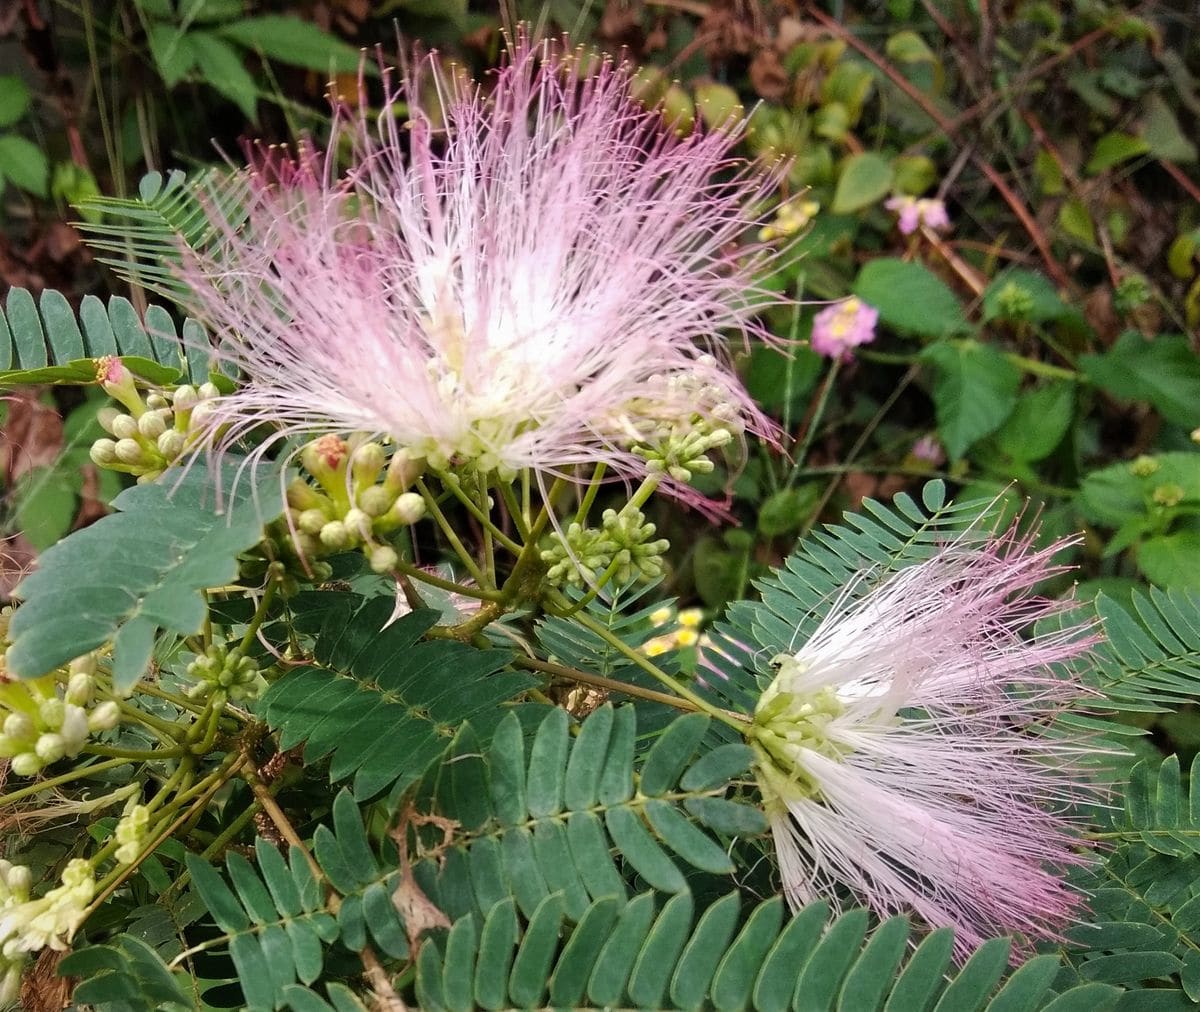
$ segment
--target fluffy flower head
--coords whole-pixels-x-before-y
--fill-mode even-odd
[[[1030,938],[1052,936],[1073,920],[1081,900],[1060,877],[1063,867],[1081,862],[1079,838],[1062,810],[1091,791],[1078,765],[1083,745],[1042,733],[1058,709],[1086,694],[1080,685],[1052,674],[1046,666],[1078,656],[1093,642],[1087,628],[1077,627],[1027,639],[1022,632],[1064,606],[1029,595],[1032,587],[1056,570],[1050,560],[1057,547],[1040,552],[1012,532],[983,544],[951,544],[930,559],[892,576],[855,603],[836,604],[802,648],[775,658],[779,673],[757,703],[753,743],[787,897],[794,908],[847,887],[882,916],[911,911],[932,927],[952,926],[962,955],[993,934],[1015,932]]]
[[[824,309],[814,317],[811,338],[811,346],[814,351],[826,357],[848,361],[852,358],[852,349],[872,342],[875,338],[875,330],[878,319],[878,310],[856,297],[849,297]]]
[[[666,406],[712,425],[770,429],[722,357],[722,334],[760,334],[754,315],[770,297],[753,280],[775,251],[763,245],[740,245],[777,178],[731,156],[741,131],[736,124],[681,139],[656,111],[631,100],[629,69],[607,62],[585,73],[583,59],[563,46],[520,39],[486,88],[465,82],[434,55],[419,62],[389,96],[379,119],[344,111],[339,120],[353,151],[351,169],[339,178],[333,160],[309,149],[267,170],[242,173],[235,182],[242,219],[225,219],[222,242],[187,257],[182,278],[195,293],[191,309],[214,329],[220,355],[243,371],[247,385],[222,401],[211,422],[228,442],[263,420],[280,423],[281,435],[362,432],[392,441],[438,468],[462,464],[488,469],[555,471],[603,459],[626,475],[646,470],[624,420],[674,382],[712,392],[704,401]],[[408,123],[395,116],[400,102],[408,105]]]

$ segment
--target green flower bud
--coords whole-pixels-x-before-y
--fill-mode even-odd
[[[92,676],[84,672],[77,672],[70,677],[65,695],[66,703],[81,707],[85,706],[90,702],[94,692],[95,682]]]
[[[294,509],[298,510],[319,509],[328,503],[327,498],[302,479],[296,478],[288,485],[286,496],[288,505]]]
[[[95,441],[89,451],[89,456],[94,463],[100,466],[107,466],[117,462],[116,443],[113,439],[102,438]]]
[[[414,524],[425,515],[426,509],[424,499],[420,494],[408,492],[399,496],[391,510],[391,515],[400,523],[406,525]]]
[[[169,429],[158,435],[156,444],[159,453],[168,461],[172,461],[182,454],[186,444],[186,438],[184,434],[174,429]]]
[[[94,675],[97,670],[97,659],[95,653],[88,653],[74,659],[69,664],[68,669],[71,674],[83,673],[89,675]]]
[[[210,382],[206,382],[198,388],[197,394],[201,400],[210,400],[220,397],[220,390],[216,385]]]
[[[152,393],[147,396],[146,401],[147,408],[153,411],[165,409],[169,409],[170,403],[166,397],[159,393]]]
[[[97,421],[103,429],[111,434],[113,430],[112,426],[114,421],[117,417],[121,417],[124,413],[114,406],[110,405],[106,405],[97,412]]]
[[[122,438],[116,444],[115,451],[116,459],[125,464],[135,465],[147,463],[141,445],[132,438]]]
[[[111,432],[119,439],[135,438],[138,433],[138,421],[128,414],[118,414],[112,419]]]
[[[1185,498],[1186,492],[1179,484],[1169,483],[1158,486],[1154,490],[1152,496],[1155,503],[1168,508],[1176,506]]]
[[[345,514],[343,521],[352,542],[356,543],[367,538],[371,530],[371,519],[363,510],[356,508],[352,508]]]
[[[367,442],[356,448],[353,453],[351,467],[355,480],[364,486],[374,483],[386,462],[386,454],[383,447],[379,443],[373,442]]]
[[[5,734],[0,733],[0,758],[11,758],[16,755],[27,747],[27,743],[22,739],[14,739]]]
[[[35,751],[39,759],[47,765],[58,761],[66,755],[66,743],[61,735],[50,733],[39,736],[35,747]]]
[[[372,485],[361,492],[358,497],[358,505],[367,516],[374,518],[382,516],[390,509],[394,501],[394,497],[385,486],[377,485]]]
[[[53,730],[57,730],[62,726],[66,711],[66,705],[63,700],[55,697],[43,701],[39,708],[38,717],[43,727]]]
[[[374,572],[382,574],[391,572],[395,569],[399,561],[398,554],[390,546],[377,546],[370,551],[369,562],[371,568]]]
[[[27,751],[14,756],[10,761],[10,769],[16,775],[24,777],[31,777],[36,775],[41,771],[45,764],[35,751]]]
[[[137,428],[141,435],[151,440],[156,440],[167,431],[167,420],[162,411],[148,411],[137,421]]]
[[[5,736],[14,739],[25,739],[32,738],[35,734],[37,729],[32,719],[27,714],[14,712],[9,714],[5,719],[3,725],[3,732]]]
[[[1129,465],[1130,473],[1137,477],[1149,477],[1158,471],[1160,467],[1160,463],[1155,457],[1148,455],[1141,455]]]
[[[195,388],[189,385],[184,385],[177,388],[172,395],[172,403],[175,411],[180,412],[189,411],[199,403],[200,398]]]
[[[88,729],[93,733],[112,729],[117,726],[120,718],[120,712],[118,704],[114,701],[106,701],[93,708],[88,716]]]
[[[299,530],[306,533],[315,535],[320,534],[325,525],[330,521],[327,515],[322,509],[313,508],[304,510],[296,517],[296,524]]]
[[[425,462],[423,458],[415,458],[407,448],[399,448],[393,454],[389,463],[385,486],[394,493],[398,493],[408,489],[424,470]]]
[[[337,550],[347,547],[351,539],[345,524],[340,521],[331,521],[320,528],[319,537],[321,544],[330,549]]]

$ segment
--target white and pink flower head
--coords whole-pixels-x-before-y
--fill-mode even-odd
[[[909,195],[898,195],[888,199],[884,206],[898,215],[897,227],[903,235],[911,235],[923,226],[937,231],[949,229],[951,224],[945,204],[942,200],[933,198],[916,198]]]
[[[845,362],[853,359],[853,349],[875,341],[878,310],[853,295],[829,306],[814,316],[810,342],[813,351],[824,356]]]
[[[194,291],[190,308],[213,329],[221,357],[242,371],[244,386],[221,401],[213,425],[225,425],[224,446],[262,422],[275,423],[279,437],[358,432],[389,439],[438,468],[465,465],[490,470],[561,474],[602,460],[626,477],[645,472],[646,461],[633,452],[627,428],[610,424],[640,403],[660,402],[665,377],[720,393],[699,403],[721,414],[713,423],[764,435],[772,428],[739,383],[724,351],[726,335],[766,336],[755,316],[781,297],[762,290],[756,280],[779,249],[743,241],[761,225],[758,216],[779,175],[733,156],[743,124],[680,138],[657,110],[643,108],[630,97],[631,69],[609,61],[592,63],[563,43],[533,43],[521,35],[485,88],[467,81],[435,54],[418,60],[398,85],[385,73],[386,101],[379,117],[342,108],[337,128],[350,139],[351,167],[340,175],[333,157],[308,149],[263,171],[238,174],[240,217],[223,222],[223,240],[211,252],[187,253],[181,279]]]
[[[1062,543],[1041,551],[1013,530],[999,537],[950,544],[922,563],[903,569],[854,601],[851,587],[802,646],[774,658],[779,672],[756,706],[753,743],[786,895],[794,909],[847,888],[883,917],[910,912],[931,927],[953,927],[960,957],[996,934],[1017,933],[1029,940],[1056,936],[1077,917],[1083,900],[1064,880],[1064,869],[1089,860],[1068,811],[1075,803],[1095,798],[1096,789],[1083,767],[1088,744],[1059,735],[1050,727],[1063,709],[1090,695],[1085,687],[1049,667],[1082,655],[1095,641],[1090,624],[1059,623],[1058,631],[1030,635],[1032,625],[1073,606],[1033,595],[1034,586],[1062,570],[1051,562]]]

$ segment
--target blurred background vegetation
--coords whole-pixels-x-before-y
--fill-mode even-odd
[[[389,59],[415,39],[455,55],[479,75],[500,59],[503,23],[524,20],[637,63],[640,100],[658,105],[679,131],[710,128],[740,106],[752,116],[745,153],[791,163],[784,198],[797,197],[775,228],[801,238],[771,283],[811,303],[771,321],[791,352],[760,346],[740,356],[746,383],[785,432],[778,450],[757,446],[710,478],[705,490],[726,501],[730,520],[719,523],[677,508],[656,518],[676,547],[667,590],[710,611],[752,590],[751,580],[788,554],[797,537],[870,496],[884,498],[938,475],[961,491],[999,496],[1013,513],[1035,503],[1047,536],[1085,531],[1074,559],[1080,594],[1125,595],[1132,586],[1200,587],[1200,371],[1195,341],[1200,312],[1200,207],[1195,135],[1200,112],[1200,16],[1192,0],[1133,4],[1095,0],[893,0],[774,3],[760,0],[559,0],[490,5],[458,0],[300,0],[293,4],[222,0],[7,0],[0,8],[0,289],[58,290],[75,306],[85,295],[123,295],[144,309],[145,293],[124,287],[83,243],[78,223],[105,213],[88,199],[141,197],[148,212],[169,215],[169,188],[156,173],[199,171],[253,142],[281,143],[329,133],[328,90],[355,102],[362,51],[378,45]],[[5,403],[0,452],[9,560],[5,582],[63,534],[100,516],[117,487],[87,461],[98,398],[48,389]],[[879,310],[879,335],[850,362],[833,364],[806,346],[813,318],[825,302],[851,293]],[[944,200],[953,227],[904,235],[884,202],[897,194]],[[1158,719],[1151,739],[1189,756],[1200,749],[1200,712],[1188,707]]]

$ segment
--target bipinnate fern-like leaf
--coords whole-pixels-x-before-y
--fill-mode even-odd
[[[1107,822],[1095,835],[1108,850],[1102,864],[1081,878],[1079,885],[1088,892],[1090,912],[1089,920],[1070,934],[1075,946],[1067,955],[1079,977],[1135,987],[1147,981],[1156,985],[1151,991],[1166,1009],[1200,1002],[1200,759],[1193,762],[1188,778],[1183,778],[1177,756],[1170,756],[1160,762],[1144,761],[1133,768],[1122,808],[1110,812]]]
[[[129,370],[151,384],[165,384],[187,381],[202,383],[209,378],[210,359],[204,329],[190,318],[178,329],[170,314],[160,306],[150,306],[142,317],[127,298],[113,295],[106,304],[93,295],[84,296],[77,315],[61,292],[47,289],[37,299],[25,288],[9,289],[0,318],[0,390],[28,384],[86,384],[96,382],[94,358],[119,355]]]
[[[160,629],[185,637],[201,631],[205,615],[204,590],[230,583],[238,574],[238,555],[261,540],[263,524],[283,509],[277,473],[262,472],[252,489],[248,480],[236,487],[224,479],[224,511],[218,511],[217,477],[200,465],[181,478],[169,476],[159,483],[128,488],[112,502],[117,511],[61,540],[41,556],[38,568],[22,581],[17,592],[23,603],[13,616],[9,630],[12,643],[6,655],[7,671],[20,677],[37,677],[107,642],[111,642],[113,687],[120,692],[129,690],[146,671]],[[232,474],[239,462],[231,458],[227,462]]]
[[[622,904],[615,896],[595,899],[572,927],[560,892],[548,895],[528,917],[509,901],[496,905],[484,918],[470,913],[457,920],[444,938],[429,938],[422,946],[417,964],[416,991],[418,1006],[426,1012],[481,1009],[592,1008],[756,1010],[760,1012],[829,1009],[857,1012],[932,1010],[939,1012],[1039,1012],[1099,1012],[1114,1008],[1121,989],[1107,984],[1085,984],[1057,993],[1058,958],[1037,957],[1007,976],[1011,944],[1004,938],[985,943],[957,972],[951,964],[952,935],[948,928],[928,935],[913,949],[907,920],[894,916],[869,932],[868,912],[854,908],[831,921],[827,906],[815,902],[788,920],[778,896],[743,911],[739,893],[729,893],[699,912],[689,890],[667,898],[647,891]]]
[[[238,186],[228,186],[229,174],[217,168],[211,168],[190,179],[178,169],[166,175],[151,171],[140,180],[138,196],[123,198],[101,196],[85,199],[79,207],[88,219],[78,224],[90,247],[102,254],[97,258],[125,281],[145,288],[176,302],[186,291],[176,272],[184,246],[202,252],[220,239],[221,232],[213,223],[214,218],[235,228],[240,219],[238,209],[242,196]]]
[[[528,745],[516,714],[505,717],[485,749],[471,730],[466,730],[428,788],[434,810],[462,827],[448,847],[438,849],[438,862],[422,861],[415,870],[425,892],[453,919],[472,912],[482,919],[494,905],[512,900],[523,917],[532,917],[549,895],[560,895],[563,917],[578,922],[598,899],[611,899],[623,907],[630,890],[627,882],[635,876],[663,894],[686,891],[690,874],[729,876],[736,870],[727,852],[728,838],[765,833],[767,823],[759,807],[728,797],[730,781],[747,772],[753,755],[745,745],[729,744],[697,754],[710,726],[709,718],[700,714],[683,715],[670,724],[641,758],[637,755],[638,729],[635,707],[606,705],[593,712],[572,737],[568,713],[554,708],[541,721]]]
[[[304,743],[304,761],[311,764],[329,756],[331,782],[354,776],[353,792],[363,800],[389,787],[397,794],[419,779],[448,749],[463,722],[469,719],[485,738],[505,714],[499,706],[537,683],[531,676],[510,670],[511,653],[501,650],[481,650],[453,640],[437,639],[419,642],[439,617],[433,610],[420,610],[388,625],[395,603],[388,597],[365,602],[352,595],[335,596],[315,618],[320,623],[310,664],[290,669],[264,696],[258,712],[279,733],[283,749]]]

